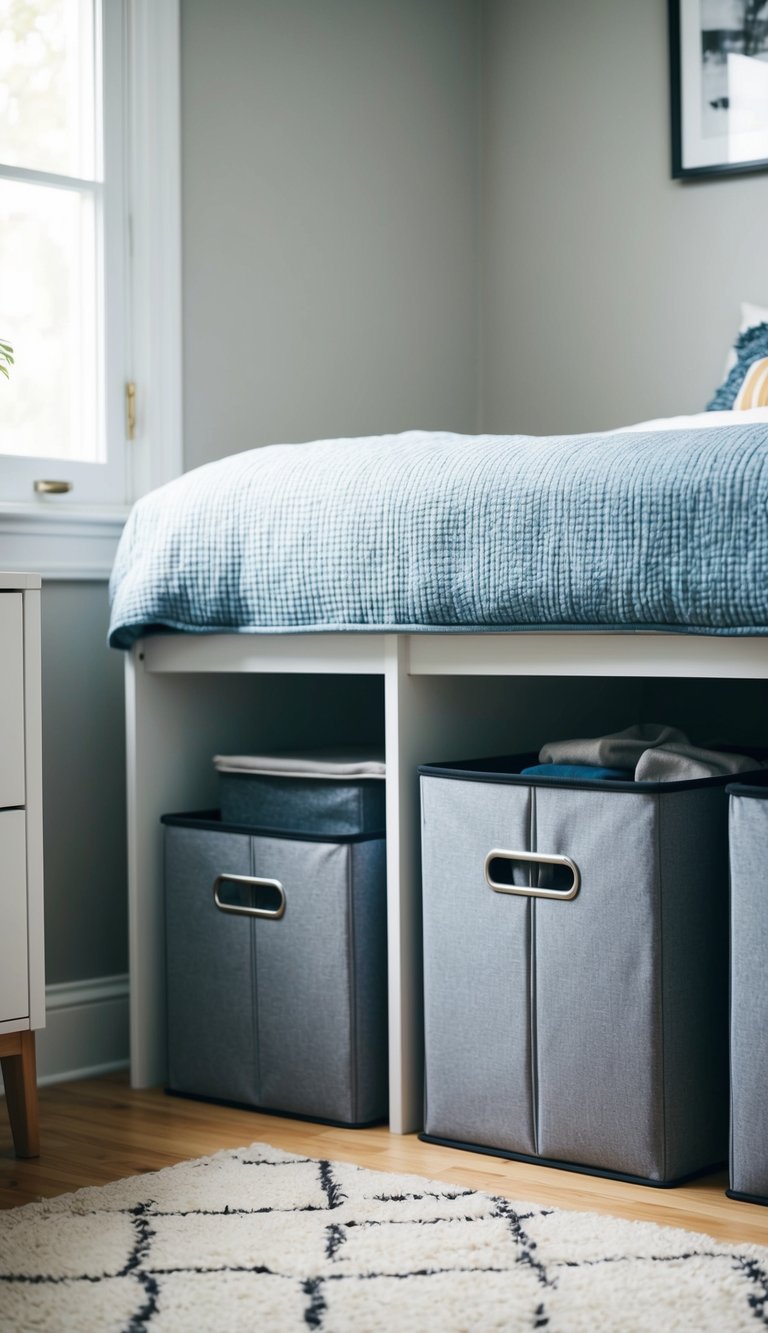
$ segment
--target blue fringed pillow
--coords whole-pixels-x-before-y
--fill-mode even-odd
[[[736,361],[723,382],[707,405],[707,411],[719,411],[732,409],[736,406],[745,408],[758,406],[762,403],[753,401],[753,393],[742,394],[742,389],[747,387],[746,382],[750,371],[754,364],[768,357],[768,322],[763,322],[748,328],[739,334],[734,345]]]

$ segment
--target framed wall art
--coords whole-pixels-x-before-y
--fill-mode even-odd
[[[669,0],[669,33],[671,85],[672,170],[673,178],[698,177],[768,169],[768,0]]]

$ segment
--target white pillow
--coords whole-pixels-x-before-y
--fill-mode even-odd
[[[648,421],[621,428],[607,433],[618,433],[683,429],[715,428],[732,425],[761,424],[768,424],[768,406],[749,409],[705,412],[692,415],[685,415]]]
[[[768,308],[748,303],[741,303],[741,310],[742,322],[740,331],[764,322],[768,322]]]
[[[742,333],[749,328],[768,321],[768,308],[745,302],[741,302],[741,322],[738,333]],[[727,378],[737,359],[735,350],[732,346],[727,357],[723,375],[723,379]]]

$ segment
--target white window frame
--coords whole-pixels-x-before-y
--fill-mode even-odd
[[[126,265],[124,379],[136,382],[136,437],[125,444],[131,501],[182,472],[180,88],[180,31],[179,0],[116,0],[122,4],[126,52],[124,90],[126,117],[124,172],[129,222],[129,261]],[[82,504],[72,495],[38,497],[27,502],[0,502],[0,569],[27,570],[51,579],[104,579],[109,576],[118,539],[131,505]]]

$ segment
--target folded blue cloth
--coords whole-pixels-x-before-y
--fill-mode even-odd
[[[634,781],[634,770],[579,764],[567,764],[543,763],[530,766],[521,770],[521,776],[548,777],[565,779]]]

